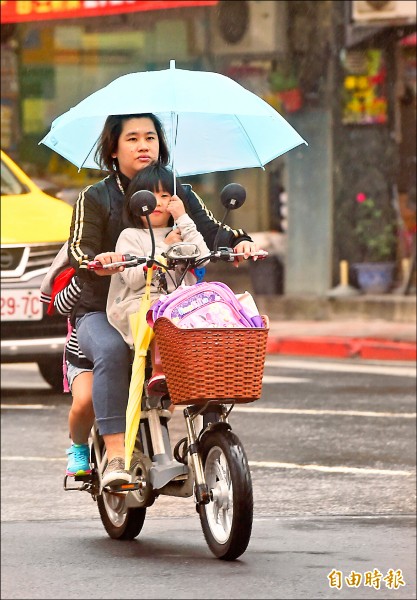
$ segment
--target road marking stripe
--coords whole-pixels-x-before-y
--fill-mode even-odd
[[[54,405],[31,404],[21,404],[23,405],[15,404],[1,404],[1,409],[28,410],[45,410],[54,409],[57,407]]]
[[[311,379],[295,377],[291,377],[264,375],[262,380],[263,384],[284,383],[294,383],[307,382],[311,381]]]
[[[264,362],[266,367],[281,367],[299,369],[304,369],[308,371],[322,371],[345,372],[376,374],[410,377],[417,377],[416,367],[402,366],[378,365],[348,364],[344,363],[310,361],[304,360],[294,360],[268,359]]]
[[[389,365],[374,364],[352,363],[347,363],[345,358],[342,362],[331,361],[317,361],[312,357],[308,360],[293,359],[293,360],[275,357],[276,358],[269,357],[265,362],[265,366],[270,367],[281,367],[297,369],[305,369],[309,371],[326,371],[353,372],[373,374],[380,374],[404,376],[416,377],[417,373],[416,366],[391,364]],[[36,363],[2,363],[2,369],[7,370],[26,371],[40,373]]]
[[[0,368],[7,370],[11,370],[24,371],[35,372],[39,373],[39,369],[37,363],[2,363]]]
[[[52,348],[60,350],[65,344],[65,337],[53,337],[55,338],[35,339],[30,339],[8,340],[1,340],[1,346],[4,348],[11,348],[32,347],[35,341],[37,346],[51,346]]]
[[[399,413],[385,412],[363,411],[356,411],[352,410],[348,411],[341,410],[321,409],[297,409],[275,408],[255,408],[239,406],[234,406],[233,412],[261,413],[268,414],[295,414],[318,415],[356,416],[365,417],[383,417],[406,418],[416,418],[417,414],[415,413]]]
[[[401,475],[410,476],[414,474],[414,471],[397,470],[381,469],[338,466],[329,466],[310,464],[304,465],[292,463],[271,462],[255,461],[249,461],[249,467],[270,468],[293,469],[309,470],[339,473],[354,473],[366,475],[372,474],[381,475]]]
[[[249,467],[277,469],[309,470],[333,473],[361,474],[366,475],[372,474],[381,475],[395,475],[410,476],[414,474],[414,471],[397,470],[381,469],[339,466],[330,466],[311,464],[303,465],[305,464],[288,463],[264,461],[249,461]],[[19,456],[2,456],[0,460],[10,462],[65,462],[67,459],[63,457],[45,457],[33,456],[29,457]]]
[[[276,408],[265,408],[259,407],[255,408],[239,406],[235,406],[232,412],[244,412],[253,414],[257,413],[262,414],[283,414],[316,415],[354,416],[363,417],[372,417],[399,418],[414,419],[417,417],[417,413],[401,413],[349,410],[351,411],[324,409],[298,409]],[[1,409],[26,410],[46,410],[55,409],[56,405],[28,404],[19,405],[17,404],[1,404]]]
[[[15,461],[26,461],[43,462],[66,461],[67,459],[68,458],[62,457],[46,457],[28,456],[30,457],[24,456],[1,456],[1,460],[10,462]]]

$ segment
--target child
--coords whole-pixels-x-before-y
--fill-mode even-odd
[[[66,381],[68,387],[64,386],[65,391],[70,391],[72,395],[72,403],[69,413],[68,421],[70,438],[72,442],[71,446],[66,451],[68,458],[66,473],[67,476],[86,475],[91,474],[88,440],[89,434],[94,422],[94,412],[92,400],[92,391],[93,379],[92,364],[83,354],[78,345],[76,330],[70,326],[65,348],[65,364],[64,373]],[[81,284],[77,276],[73,276],[68,285],[54,297],[54,308],[61,314],[69,316],[81,293]]]
[[[155,256],[161,255],[171,244],[182,241],[197,245],[202,255],[208,254],[209,250],[202,236],[198,231],[194,222],[187,214],[184,204],[185,193],[177,179],[177,194],[173,196],[174,188],[173,172],[159,164],[153,164],[138,172],[132,180],[127,191],[124,218],[126,228],[121,233],[116,244],[116,252],[123,254],[131,254],[139,256],[147,256],[151,249],[151,239],[146,217],[134,217],[130,204],[130,198],[137,190],[148,190],[153,192],[157,200],[156,208],[149,216],[155,239]],[[107,303],[107,316],[110,323],[118,330],[129,345],[133,346],[133,339],[129,323],[129,315],[139,310],[140,300],[144,294],[146,273],[143,266],[129,268],[112,276]],[[166,383],[154,344],[151,344],[152,365],[153,369],[147,388],[150,392],[161,393],[166,389]],[[150,294],[152,299],[156,302],[161,292],[153,279]],[[183,283],[187,285],[195,283],[196,279],[192,273],[187,273]],[[166,277],[168,294],[176,288],[168,274]],[[174,222],[177,227],[173,230]]]
[[[79,348],[76,329],[72,327],[69,318],[74,307],[80,298],[82,289],[82,282],[68,262],[68,244],[64,244],[53,261],[41,284],[41,301],[48,305],[47,314],[51,315],[57,312],[67,317],[68,333],[64,349],[63,366],[63,374],[64,392],[71,392],[73,397],[68,419],[70,437],[73,443],[67,451],[68,459],[66,474],[70,476],[91,474],[88,440],[89,434],[94,422],[94,412],[92,402],[92,364],[83,354]]]

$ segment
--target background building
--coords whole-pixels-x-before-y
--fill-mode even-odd
[[[382,209],[384,219],[399,226],[398,242],[392,256],[397,265],[397,279],[401,277],[401,259],[412,257],[411,245],[415,228],[416,5],[413,0],[380,2],[324,0],[230,1],[207,2],[2,2],[2,94],[1,99],[2,147],[21,162],[29,165],[38,175],[51,176],[65,185],[80,186],[100,175],[84,169],[81,173],[46,147],[38,145],[54,118],[115,78],[129,72],[169,68],[169,59],[175,59],[178,68],[210,70],[224,73],[273,104],[310,144],[293,150],[261,169],[253,169],[188,178],[210,207],[218,214],[218,193],[224,184],[234,180],[246,186],[249,195],[244,209],[232,217],[249,232],[274,231],[279,239],[286,237],[285,294],[326,294],[339,280],[339,260],[346,260],[351,264],[361,259],[355,235],[357,193],[371,195]],[[351,280],[355,284],[355,271],[350,269]]]

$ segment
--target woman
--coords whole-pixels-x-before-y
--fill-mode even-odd
[[[102,169],[110,173],[105,182],[110,198],[110,213],[95,185],[89,186],[81,192],[74,207],[69,240],[69,260],[83,282],[81,297],[72,313],[72,323],[76,324],[79,345],[84,355],[94,364],[93,391],[93,404],[98,427],[106,445],[108,464],[103,480],[103,485],[118,485],[130,480],[124,468],[124,445],[125,417],[129,386],[130,349],[118,331],[109,324],[106,314],[106,306],[110,280],[108,276],[123,271],[124,267],[87,271],[87,263],[91,260],[97,260],[103,265],[121,261],[122,255],[114,251],[118,237],[123,228],[122,215],[125,193],[132,178],[143,168],[153,163],[168,164],[169,154],[162,126],[156,115],[150,114],[112,115],[107,118],[98,145],[96,160]],[[184,185],[186,193],[186,208],[209,248],[212,248],[219,224],[190,186]],[[238,252],[243,252],[246,259],[258,248],[244,231],[227,228],[220,234],[220,245],[232,247]]]

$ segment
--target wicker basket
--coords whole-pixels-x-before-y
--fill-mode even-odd
[[[203,404],[208,400],[216,400],[220,403],[245,403],[259,399],[261,395],[265,355],[269,324],[268,317],[262,316],[266,328],[227,328],[185,329],[178,328],[167,318],[161,317],[156,320],[154,329],[172,403],[176,405]]]

